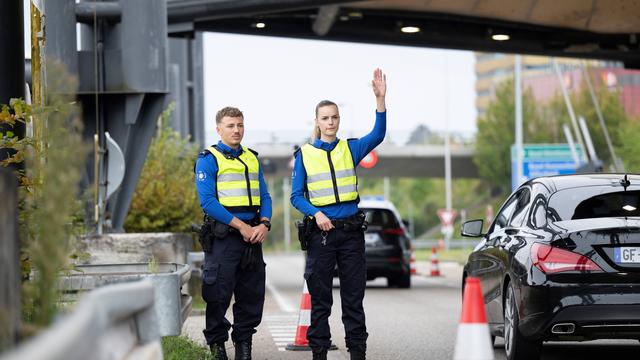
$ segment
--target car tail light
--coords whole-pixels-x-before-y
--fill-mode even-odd
[[[405,232],[403,228],[392,228],[388,229],[384,229],[382,232],[383,234],[400,235],[405,235]]]
[[[550,246],[545,244],[535,243],[531,249],[531,256],[534,265],[544,273],[550,274],[568,271],[575,271],[598,272],[603,271],[596,263],[584,256],[570,251]]]

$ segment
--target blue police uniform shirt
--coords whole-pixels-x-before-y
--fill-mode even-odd
[[[249,212],[230,212],[223,206],[219,202],[216,195],[216,177],[218,169],[217,161],[213,155],[207,152],[199,154],[195,169],[195,182],[200,201],[201,206],[205,213],[216,220],[228,224],[231,222],[234,216],[241,220],[246,221],[252,220],[255,216],[255,213]],[[260,199],[260,217],[265,217],[270,219],[272,215],[272,201],[263,176],[262,165],[259,169]],[[226,152],[235,157],[239,156],[244,151],[240,145],[237,150],[230,147],[219,141],[217,147],[224,152]]]
[[[305,186],[307,175],[303,165],[300,152],[297,152],[295,157],[292,175],[292,192],[290,198],[291,204],[306,216],[312,216],[321,210],[329,219],[338,219],[348,217],[357,213],[358,207],[356,202],[351,202],[335,204],[319,207],[313,206],[304,195]],[[376,112],[376,120],[373,130],[368,134],[358,139],[349,139],[348,145],[356,167],[364,157],[384,140],[386,129],[386,112]],[[312,145],[317,148],[329,151],[333,150],[338,143],[339,138],[329,144],[317,138]]]

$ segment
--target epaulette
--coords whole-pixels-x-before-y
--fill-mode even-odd
[[[252,149],[247,147],[247,149],[251,152],[257,157],[259,154],[258,152]]]

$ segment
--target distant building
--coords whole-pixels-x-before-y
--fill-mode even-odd
[[[621,101],[626,112],[630,115],[636,117],[640,117],[640,71],[624,69],[618,63],[593,60],[588,61],[594,87],[598,88],[603,82],[610,89],[619,91]],[[494,98],[497,85],[504,80],[513,76],[515,59],[514,55],[498,53],[476,53],[476,105],[479,116],[483,116],[486,111],[490,101]],[[531,89],[535,98],[543,102],[549,100],[561,92],[550,57],[523,55],[522,60],[523,89]],[[582,85],[582,72],[580,67],[581,59],[557,58],[556,59],[563,73],[563,78],[567,88],[571,91],[580,89]]]

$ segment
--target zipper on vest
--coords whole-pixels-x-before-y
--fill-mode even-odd
[[[252,200],[252,196],[250,182],[249,173],[249,169],[247,165],[238,157],[236,159],[242,163],[244,165],[245,169],[245,177],[247,188],[249,202],[249,206],[253,206]]]
[[[338,193],[338,189],[335,171],[334,168],[331,158],[330,151],[326,151],[326,152],[331,174],[333,186],[336,203],[340,203],[339,195]]]

